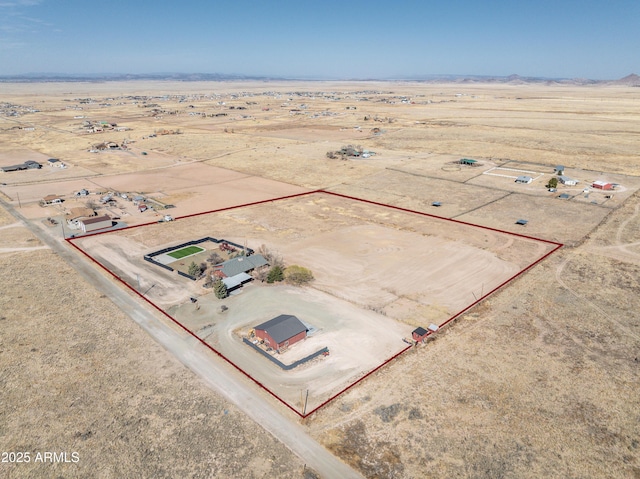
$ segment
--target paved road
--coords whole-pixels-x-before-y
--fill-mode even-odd
[[[107,277],[69,246],[61,238],[54,238],[38,226],[27,221],[9,204],[0,198],[0,204],[21,221],[46,245],[54,251],[91,284],[107,296],[161,345],[190,369],[197,374],[213,389],[235,405],[299,457],[303,462],[316,471],[324,478],[356,478],[363,479],[361,475],[339,460],[308,435],[302,426],[283,414],[256,391],[256,387],[237,375],[231,368],[202,347],[197,345],[194,338],[178,331],[160,319],[112,279]]]

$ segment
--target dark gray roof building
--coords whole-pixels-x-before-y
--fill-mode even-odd
[[[234,258],[222,263],[222,271],[226,277],[230,277],[235,276],[241,273],[245,273],[254,269],[268,264],[265,258],[259,254],[248,256],[242,256]]]
[[[280,315],[255,327],[255,330],[259,330],[264,331],[278,344],[288,340],[301,333],[307,331],[307,327],[295,316],[291,315]]]
[[[27,168],[28,167],[24,164],[17,164],[19,165],[15,165],[5,166],[0,168],[3,172],[10,172],[15,171],[26,170]]]

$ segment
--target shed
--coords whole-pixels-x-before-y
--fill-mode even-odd
[[[562,175],[564,171],[565,167],[562,165],[557,165],[554,170],[557,174],[558,175]]]
[[[613,184],[608,182],[597,180],[599,181],[594,181],[591,186],[595,189],[608,190],[612,190],[613,188]]]
[[[459,160],[459,164],[464,165],[474,166],[477,162],[477,160],[465,158]]]
[[[261,339],[270,347],[277,350],[290,346],[306,338],[308,329],[296,316],[290,315],[280,315],[255,327],[255,333],[257,337]]]
[[[437,202],[433,202],[432,205],[432,206],[437,207],[439,207],[443,204],[439,201],[435,201]]]
[[[106,215],[101,216],[82,220],[78,221],[83,232],[85,233],[107,228],[112,227],[112,221],[110,217]]]
[[[424,342],[424,341],[429,334],[430,334],[429,331],[421,327],[417,327],[412,333],[412,339],[417,342]]]
[[[564,199],[569,199],[570,197],[570,195],[565,193],[559,195],[559,198]]]
[[[515,224],[519,225],[526,226],[528,222],[528,220],[524,219],[518,219]]]
[[[558,176],[558,180],[563,184],[569,186],[573,186],[577,185],[578,181],[569,177],[563,175],[559,175],[561,176]]]
[[[521,175],[523,176],[518,176],[515,181],[517,183],[526,184],[530,184],[533,180],[533,178],[529,176],[527,176]]]

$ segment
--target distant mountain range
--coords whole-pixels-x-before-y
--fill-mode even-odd
[[[521,84],[567,85],[614,85],[640,87],[640,77],[634,73],[617,80],[595,80],[579,78],[556,78],[554,79],[542,77],[525,77],[515,74],[508,76],[471,76],[443,75],[430,77],[417,80],[424,82],[433,83],[448,82],[464,84],[485,84],[489,83],[502,84],[510,84],[514,85]]]
[[[0,76],[0,82],[34,82],[100,82],[123,81],[182,81],[186,82],[201,81],[231,81],[235,80],[274,81],[315,81],[311,78],[279,77],[209,73],[163,73],[141,74],[71,74],[49,73],[28,73],[30,74]],[[640,87],[640,76],[632,74],[617,80],[596,80],[577,78],[569,79],[563,78],[525,77],[515,74],[508,76],[448,75],[434,75],[406,78],[352,78],[347,80],[360,81],[416,81],[426,83],[439,83],[482,84],[490,83],[499,84],[513,84],[580,85],[611,85]],[[345,79],[318,78],[317,81],[340,81]]]

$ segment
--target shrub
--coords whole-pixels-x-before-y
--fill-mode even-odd
[[[301,285],[309,282],[314,279],[312,272],[308,269],[301,266],[295,265],[291,265],[285,269],[284,274],[286,281],[292,284],[297,285]]]
[[[284,278],[284,275],[283,268],[277,265],[271,268],[267,276],[267,283],[281,282]]]

